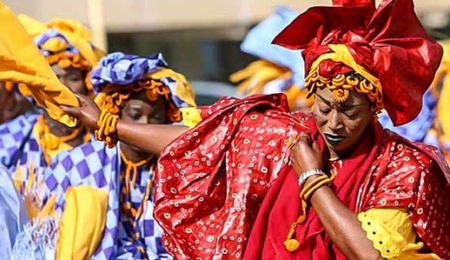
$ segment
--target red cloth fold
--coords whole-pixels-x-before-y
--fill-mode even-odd
[[[163,240],[166,247],[177,259],[199,258],[241,259],[244,247],[259,208],[269,188],[278,176],[286,171],[287,163],[290,154],[289,139],[294,140],[298,133],[309,131],[307,117],[292,117],[285,94],[269,95],[255,95],[245,99],[224,98],[211,107],[203,108],[201,113],[203,120],[195,127],[169,145],[160,157],[159,168],[155,181],[155,218],[161,225],[165,232]]]
[[[346,44],[356,62],[381,81],[383,89],[384,105],[394,124],[399,125],[408,123],[418,115],[422,106],[422,96],[430,85],[442,58],[443,52],[442,47],[429,36],[414,13],[413,0],[384,0],[376,10],[374,1],[359,1],[343,0],[334,2],[339,6],[329,7],[314,7],[299,16],[274,39],[273,43],[291,49],[304,49],[303,54],[305,61],[306,74],[308,73],[313,62],[321,55],[333,51],[326,45],[331,44]],[[345,72],[321,67],[321,71],[330,70],[337,74]],[[329,63],[320,66],[336,66]]]
[[[301,213],[301,201],[299,197],[301,189],[297,182],[298,177],[293,170],[281,176],[276,181],[268,193],[261,208],[251,234],[245,253],[244,259],[264,260],[275,259],[299,259],[303,260],[336,259],[345,260],[345,258],[333,244],[326,233],[313,209],[309,208],[306,221],[296,227],[296,238],[300,243],[299,249],[293,255],[285,249],[284,242],[291,226]],[[341,169],[338,173],[331,187],[342,202],[352,210],[355,210],[358,197],[359,187],[363,184],[376,157],[379,146],[382,140],[383,129],[377,122],[369,127],[358,146],[347,159],[343,161]],[[316,135],[321,143],[321,135]]]
[[[259,259],[257,251],[266,252],[262,257],[268,259],[284,259],[270,256],[285,256],[284,247],[280,246],[286,238],[289,226],[298,217],[300,204],[298,200],[299,190],[296,178],[287,162],[290,155],[288,140],[302,132],[315,132],[312,115],[290,112],[284,95],[258,95],[240,100],[225,98],[209,108],[202,108],[202,122],[172,142],[161,155],[155,181],[155,218],[164,230],[163,243],[166,249],[178,259]],[[450,178],[448,165],[440,153],[433,147],[412,143],[386,130],[381,139],[379,130],[367,133],[351,158],[345,162],[334,183],[334,188],[340,198],[357,213],[373,208],[407,208],[417,232],[424,243],[443,259],[450,258],[450,224],[446,219],[450,214]],[[309,210],[308,224],[297,230],[301,247],[307,255],[292,254],[292,259],[340,259],[341,255],[331,243],[314,216],[313,210]],[[252,231],[247,254],[249,258],[244,258],[244,250]],[[307,251],[304,247],[312,247],[314,251]],[[261,246],[254,250],[253,245]]]

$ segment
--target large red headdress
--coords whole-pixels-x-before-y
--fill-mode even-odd
[[[395,125],[400,125],[408,122],[415,118],[422,108],[422,96],[430,85],[441,60],[443,52],[442,47],[428,35],[415,14],[413,0],[384,0],[377,9],[373,0],[341,0],[333,2],[333,7],[314,7],[299,16],[274,39],[273,43],[291,49],[304,49],[303,54],[305,61],[306,75],[321,77],[325,79],[339,79],[341,75],[353,71],[358,73],[367,80],[369,89],[363,88],[359,88],[358,92],[367,92],[373,85],[375,96],[371,101],[378,100],[387,111]],[[353,83],[351,77],[347,81],[349,88]],[[380,90],[376,98],[376,89]],[[342,91],[348,91],[344,86]]]

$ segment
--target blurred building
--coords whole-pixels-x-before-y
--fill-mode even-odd
[[[239,44],[250,27],[273,12],[277,5],[286,5],[301,12],[314,5],[329,5],[332,0],[230,0],[224,1],[212,0],[51,0],[2,0],[17,13],[23,13],[41,21],[46,21],[54,17],[70,18],[78,20],[93,28],[95,36],[94,41],[101,44],[106,39],[108,51],[123,51],[140,55],[147,55],[157,52],[162,52],[171,66],[186,75],[189,80],[218,81],[227,82],[229,74],[244,67],[255,58],[244,54],[239,49]],[[450,36],[450,0],[415,0],[416,9],[425,25],[430,29],[430,34],[437,39],[443,39]]]

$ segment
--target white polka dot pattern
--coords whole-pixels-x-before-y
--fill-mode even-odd
[[[251,228],[263,199],[275,179],[281,174],[289,170],[289,145],[298,133],[308,129],[307,125],[313,121],[309,115],[303,114],[292,115],[288,108],[284,95],[271,95],[251,97],[243,100],[223,99],[216,104],[201,111],[203,120],[199,125],[189,131],[169,145],[161,156],[156,177],[155,218],[166,232],[163,241],[166,248],[178,259],[241,259]],[[357,212],[366,211],[371,208],[396,207],[408,208],[411,214],[411,218],[420,237],[434,252],[442,256],[449,257],[450,240],[449,205],[450,189],[444,173],[450,173],[448,166],[436,149],[425,145],[413,144],[394,134],[386,131],[376,160],[359,192]]]
[[[167,235],[163,241],[168,249],[179,259],[199,259],[206,255],[219,259],[239,259],[243,254],[244,246],[250,231],[250,224],[254,222],[258,210],[267,191],[272,183],[287,165],[290,151],[288,147],[300,131],[307,131],[306,127],[303,123],[304,118],[296,119],[289,114],[285,95],[272,95],[261,98],[241,100],[224,99],[203,112],[209,114],[199,125],[169,145],[160,160],[159,169],[162,174],[157,174],[155,216],[160,222]]]
[[[378,158],[375,162],[366,184],[361,187],[358,212],[364,212],[372,208],[392,208],[399,207],[408,209],[417,234],[425,244],[443,259],[450,258],[450,203],[448,199],[450,195],[449,179],[450,169],[444,158],[435,147],[428,146],[424,144],[416,143],[412,144],[398,135],[386,130],[384,141],[380,149]]]

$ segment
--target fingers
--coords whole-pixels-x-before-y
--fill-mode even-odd
[[[80,108],[76,107],[62,106],[60,106],[60,108],[62,111],[70,116],[77,118],[80,118],[81,114],[81,112]]]
[[[312,147],[315,152],[319,152],[320,154],[321,150],[321,149],[318,143],[319,142],[314,141],[312,145]]]
[[[309,145],[311,144],[311,136],[310,132],[303,132],[299,134],[299,139],[298,139],[299,141]]]
[[[76,93],[75,94],[75,95],[78,99],[81,105],[84,104],[88,103],[91,99],[87,96],[82,94]]]

